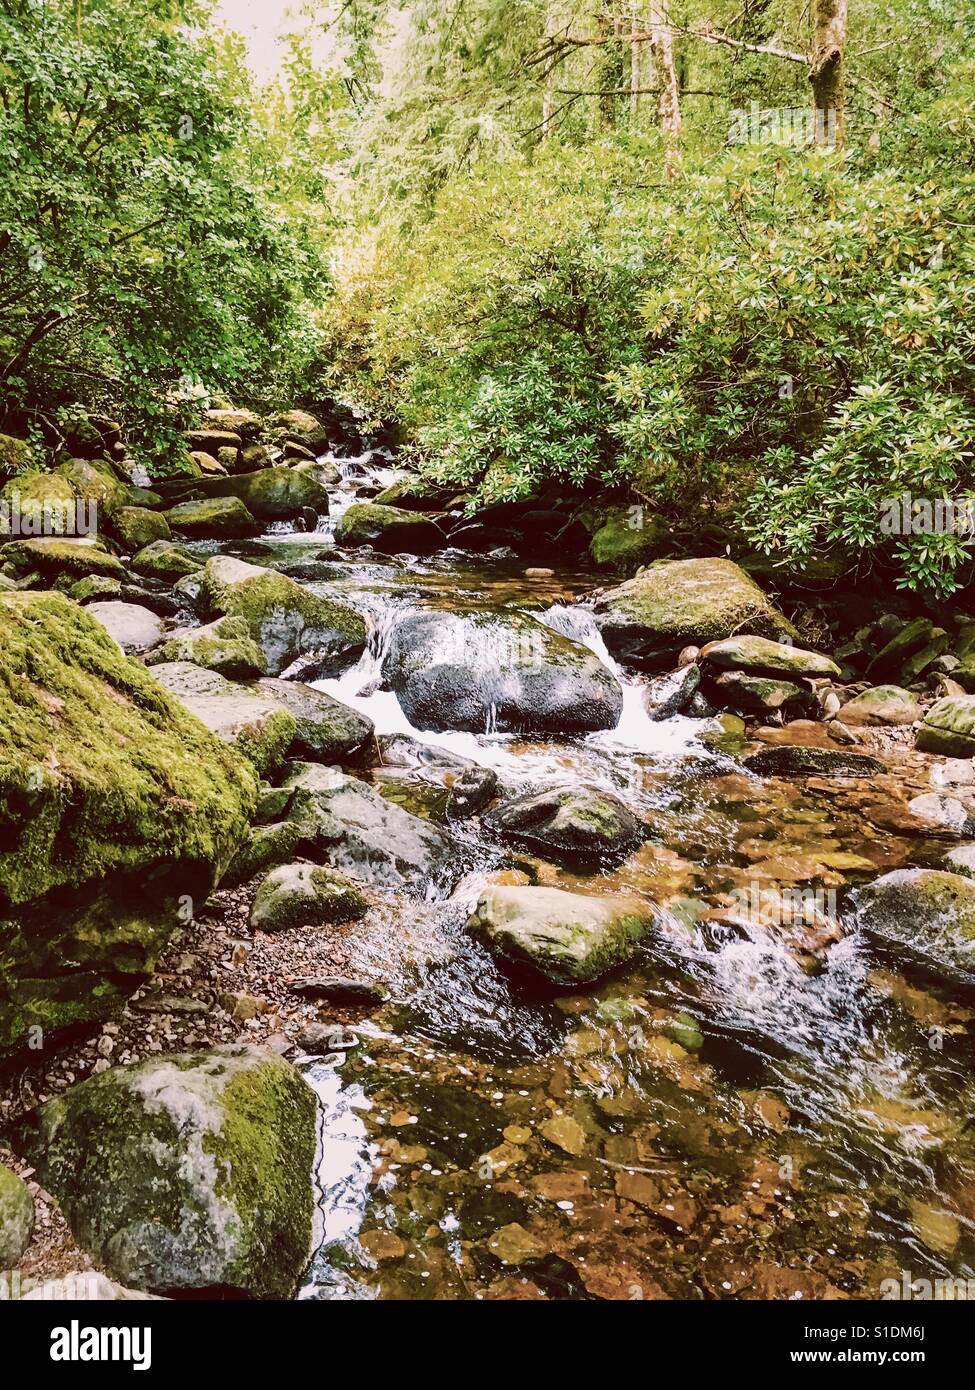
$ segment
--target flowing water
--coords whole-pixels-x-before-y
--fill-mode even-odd
[[[463,826],[471,869],[448,900],[426,904],[399,898],[382,939],[361,942],[359,968],[391,983],[391,1001],[352,1031],[333,1055],[304,1063],[324,1105],[319,1243],[301,1298],[766,1298],[875,1297],[888,1280],[975,1278],[975,1131],[972,1126],[971,1015],[961,1003],[900,972],[898,962],[877,958],[859,935],[845,905],[848,889],[896,866],[938,862],[945,845],[897,831],[898,778],[760,781],[741,770],[741,738],[700,719],[649,720],[643,705],[644,678],[617,668],[579,597],[597,582],[592,574],[563,571],[529,580],[514,556],[442,552],[428,561],[337,553],[331,540],[334,521],[362,485],[372,491],[399,475],[345,459],[329,522],[313,535],[276,528],[259,563],[319,565],[310,588],[351,601],[371,619],[369,648],[355,668],[317,685],[371,717],[379,734],[402,734],[494,769],[507,793],[583,783],[615,791],[647,819],[649,841],[616,870],[576,874],[502,850]],[[624,685],[624,710],[617,729],[585,737],[533,739],[500,734],[432,733],[410,727],[394,695],[377,688],[387,636],[405,614],[430,605],[461,611],[521,609],[596,652]],[[465,933],[465,921],[487,873],[522,867],[534,881],[588,893],[636,892],[662,906],[659,932],[628,966],[585,991],[567,993],[511,975]],[[413,768],[379,766],[370,774],[379,790],[418,814],[442,817],[444,791],[422,761]]]

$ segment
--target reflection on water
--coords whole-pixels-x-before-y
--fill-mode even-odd
[[[389,930],[379,939],[349,942],[357,968],[392,983],[391,997],[343,1056],[306,1063],[324,1111],[318,1242],[302,1298],[810,1298],[875,1296],[884,1278],[975,1275],[975,1137],[969,1009],[876,957],[843,915],[848,886],[904,864],[932,862],[942,847],[892,830],[901,796],[893,777],[830,785],[758,780],[701,741],[703,720],[648,720],[641,679],[616,668],[585,609],[574,603],[592,579],[572,572],[529,581],[514,558],[444,555],[422,562],[334,553],[328,532],[265,536],[268,564],[329,557],[343,561],[333,579],[311,582],[315,591],[349,597],[372,616],[369,648],[355,668],[318,686],[371,717],[379,734],[402,734],[493,768],[508,793],[584,781],[623,795],[648,821],[649,842],[612,872],[569,871],[483,843],[479,867],[447,903],[391,906]],[[429,603],[463,611],[520,607],[597,653],[620,679],[625,695],[621,724],[610,732],[563,740],[428,732],[411,728],[394,695],[378,688],[387,636],[403,615]],[[497,868],[582,893],[644,893],[666,909],[662,927],[629,966],[587,991],[567,994],[506,972],[465,932],[465,919],[484,876]],[[836,920],[743,920],[740,896],[757,888],[774,896],[799,887],[835,895]],[[379,789],[424,815],[444,814],[424,767],[378,769]],[[360,460],[343,460],[345,479],[363,476]],[[355,493],[343,488],[332,519]]]

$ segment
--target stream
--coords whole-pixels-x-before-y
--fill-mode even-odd
[[[403,475],[369,456],[332,459],[343,475],[316,533],[275,527],[261,539],[257,564],[320,567],[309,587],[369,614],[370,642],[357,667],[315,685],[370,717],[378,735],[405,735],[494,769],[506,794],[583,782],[614,791],[647,821],[650,838],[617,869],[577,874],[535,861],[533,881],[592,894],[632,892],[661,904],[660,929],[627,965],[583,991],[567,992],[513,975],[467,934],[464,925],[488,873],[515,872],[526,857],[479,838],[476,817],[456,830],[469,852],[469,869],[449,898],[425,902],[391,894],[389,934],[353,945],[361,975],[387,981],[391,996],[380,1010],[341,1033],[334,1053],[301,1062],[324,1107],[317,1246],[300,1298],[768,1298],[877,1297],[891,1280],[975,1278],[975,1147],[970,1011],[870,949],[843,908],[849,889],[897,866],[939,863],[946,844],[889,829],[863,811],[896,799],[896,779],[756,779],[741,768],[742,737],[702,719],[650,720],[643,706],[644,677],[619,669],[579,597],[604,581],[594,573],[558,569],[549,577],[525,578],[525,559],[447,550],[423,560],[336,551],[331,533],[345,506]],[[459,611],[521,609],[596,652],[624,686],[624,713],[613,731],[567,738],[427,732],[410,726],[394,694],[375,689],[389,633],[405,615],[428,605]],[[444,791],[422,766],[373,768],[375,788],[416,814],[443,819]],[[739,910],[797,890],[827,909],[810,919]],[[208,546],[250,558],[255,548]]]

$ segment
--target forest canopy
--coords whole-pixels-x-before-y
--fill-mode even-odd
[[[718,518],[746,543],[796,567],[832,554],[845,563],[884,561],[907,586],[950,593],[969,558],[957,535],[883,537],[880,504],[892,491],[956,496],[972,489],[975,56],[968,0],[812,1],[561,4],[551,0],[362,0],[300,7],[285,64],[267,83],[250,78],[242,49],[210,7],[171,0],[2,0],[3,168],[0,220],[0,338],[5,413],[51,443],[67,410],[117,413],[151,465],[202,404],[335,400],[396,428],[408,455],[429,478],[469,492],[472,504],[532,497],[546,484],[637,499],[669,518]]]

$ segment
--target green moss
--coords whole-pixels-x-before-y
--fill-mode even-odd
[[[234,741],[236,749],[251,765],[260,777],[277,768],[283,759],[295,736],[297,725],[292,715],[284,709],[276,709],[238,731]]]
[[[660,555],[667,545],[667,528],[660,519],[641,508],[620,507],[611,509],[601,526],[595,531],[590,546],[591,559],[599,567],[613,570],[618,573],[631,574]]]
[[[122,580],[126,578],[125,569],[118,559],[100,546],[78,539],[63,539],[38,537],[11,541],[3,547],[2,558],[12,566],[17,573],[37,572],[48,579],[62,573],[76,576],[99,575]]]
[[[165,541],[170,539],[171,533],[169,525],[163,516],[143,507],[123,506],[114,512],[112,518],[112,529],[129,551],[139,551],[156,541]]]
[[[163,541],[155,541],[140,550],[132,559],[131,566],[134,572],[145,577],[173,581],[188,575],[200,573],[204,565],[189,555],[176,544]]]
[[[265,674],[267,670],[267,661],[261,649],[251,638],[247,621],[240,617],[227,617],[207,626],[171,639],[152,655],[152,664],[167,662],[190,662],[205,669],[215,671],[229,679],[244,679]]]

